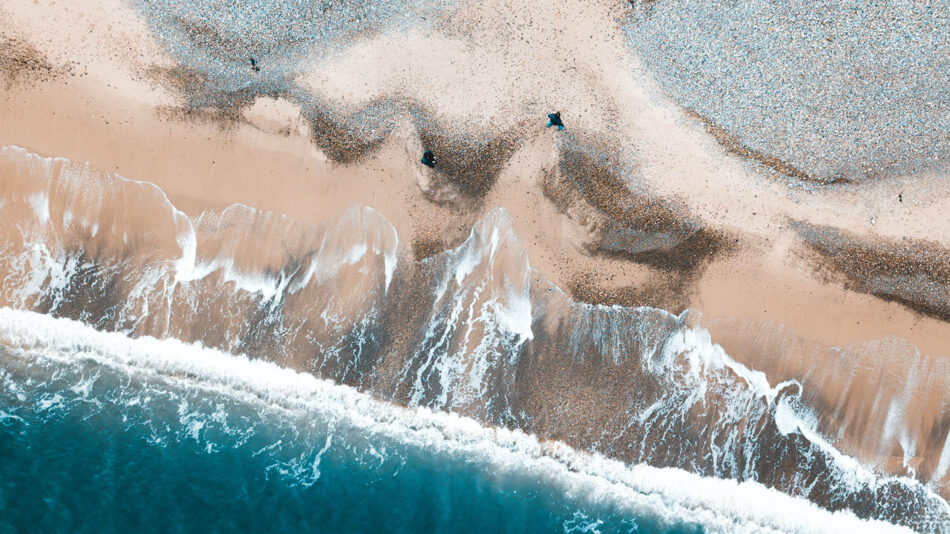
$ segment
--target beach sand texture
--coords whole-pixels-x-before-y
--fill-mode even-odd
[[[276,272],[305,244],[306,232],[286,230],[275,244],[221,237],[225,210],[235,203],[286,218],[303,228],[330,225],[354,205],[370,207],[392,225],[399,262],[415,264],[403,276],[425,276],[427,260],[464,244],[474,228],[502,208],[522,250],[500,254],[501,270],[516,279],[525,260],[532,280],[545,280],[575,301],[594,305],[660,308],[704,327],[733,359],[768,376],[771,384],[797,379],[825,437],[841,450],[886,473],[915,477],[950,498],[950,106],[946,23],[950,7],[906,10],[900,5],[874,11],[859,31],[841,21],[849,6],[830,7],[826,26],[815,13],[796,21],[797,4],[740,17],[718,1],[696,15],[677,2],[549,1],[261,2],[237,10],[223,1],[89,0],[78,2],[0,2],[0,148],[0,191],[8,201],[29,194],[42,158],[65,158],[67,171],[115,188],[113,175],[155,185],[153,193],[100,193],[111,200],[87,216],[156,237],[153,251],[126,247],[128,235],[82,235],[92,254],[126,256],[132,262],[179,254],[164,201],[207,232],[196,253],[200,259],[230,254],[245,271]],[[726,29],[720,54],[706,44],[713,26],[688,36],[702,13]],[[902,47],[861,36],[917,33],[919,43]],[[81,204],[78,192],[65,189],[50,212],[62,214]],[[13,202],[3,216],[10,222],[34,216]],[[545,128],[546,115],[560,110],[566,129]],[[17,226],[4,222],[0,235],[10,243],[19,238]],[[433,170],[419,162],[425,148],[439,157]],[[790,64],[787,73],[774,73],[776,57]],[[788,89],[809,72],[818,72],[798,89]],[[877,72],[867,55],[887,58]],[[597,405],[597,391],[576,403]],[[847,50],[863,50],[859,60],[849,60]],[[849,94],[855,78],[867,82]]]

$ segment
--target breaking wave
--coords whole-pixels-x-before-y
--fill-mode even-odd
[[[9,223],[0,230],[0,305],[83,322],[114,343],[144,343],[110,355],[128,365],[146,347],[175,347],[156,351],[159,370],[174,356],[173,374],[230,383],[232,372],[260,373],[262,382],[237,389],[278,388],[295,392],[297,401],[326,405],[335,394],[346,403],[434,421],[464,421],[478,436],[503,436],[491,447],[516,448],[519,459],[559,464],[568,478],[592,470],[632,504],[639,493],[683,491],[665,484],[708,484],[710,488],[671,500],[719,526],[717,513],[768,528],[792,530],[746,494],[735,504],[701,500],[750,490],[779,500],[776,490],[801,499],[784,501],[813,510],[804,498],[823,509],[933,532],[949,531],[950,507],[927,486],[911,478],[884,475],[839,452],[820,429],[821,416],[803,400],[802,385],[793,379],[773,386],[765,375],[735,362],[696,325],[690,312],[677,316],[660,309],[593,306],[577,303],[532,269],[503,209],[488,213],[461,246],[420,262],[411,262],[392,225],[373,208],[350,208],[331,225],[313,226],[241,205],[191,218],[175,208],[156,186],[99,173],[87,166],[7,147],[0,152],[0,173],[7,177],[0,191],[0,213]],[[11,345],[65,344],[59,353],[82,352],[96,335],[86,327],[6,310],[0,322]],[[411,409],[405,412],[295,371],[351,387]],[[53,332],[67,328],[88,341],[64,341]],[[254,355],[268,364],[229,357],[227,367],[222,353]],[[811,521],[795,512],[787,520]],[[42,326],[45,336],[25,333]],[[200,349],[170,339],[209,347]],[[935,470],[934,482],[947,475]]]
[[[132,339],[120,334],[100,332],[77,322],[24,311],[0,309],[0,376],[3,386],[0,402],[0,435],[29,434],[37,426],[47,432],[71,418],[121,420],[122,433],[139,435],[151,447],[169,450],[183,445],[207,456],[227,455],[229,449],[240,449],[251,457],[261,457],[260,470],[289,486],[312,488],[345,467],[377,482],[418,475],[412,465],[419,455],[442,461],[442,472],[469,475],[461,466],[491,474],[495,492],[529,491],[552,500],[550,518],[566,531],[646,530],[668,532],[795,532],[892,531],[894,526],[861,520],[850,513],[830,513],[807,501],[791,497],[754,483],[705,478],[678,469],[632,466],[594,454],[577,451],[558,441],[542,441],[518,430],[484,427],[470,418],[422,407],[411,409],[376,400],[367,394],[260,360],[254,360],[172,340]],[[508,524],[508,531],[536,531],[540,524]],[[482,498],[468,505],[500,505]],[[345,506],[346,496],[337,494],[337,506]],[[405,506],[421,505],[407,496]],[[455,525],[465,531],[475,526]]]

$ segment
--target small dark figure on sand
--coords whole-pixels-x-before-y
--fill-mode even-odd
[[[902,203],[902,193],[903,192],[899,193],[899,202]]]
[[[257,63],[255,59],[256,58],[250,57],[250,61],[251,67],[255,72],[259,72],[260,68]]]
[[[548,115],[549,119],[548,123],[547,123],[546,127],[556,126],[559,130],[563,130],[564,126],[561,120],[560,116],[560,112],[556,112]]]
[[[431,150],[426,150],[423,155],[421,162],[425,165],[431,168],[434,168],[436,163],[436,158]]]

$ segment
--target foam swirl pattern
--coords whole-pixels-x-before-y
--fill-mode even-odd
[[[7,179],[0,190],[0,213],[6,221],[0,243],[0,306],[79,321],[97,330],[125,334],[109,340],[150,337],[201,343],[208,351],[176,344],[176,365],[189,365],[187,358],[225,358],[218,351],[268,360],[267,372],[301,382],[299,371],[429,414],[446,412],[536,440],[557,440],[573,451],[586,451],[634,469],[675,468],[680,476],[714,485],[710,478],[756,483],[807,500],[821,508],[931,532],[948,532],[950,508],[931,488],[912,478],[885,476],[834,449],[819,427],[820,415],[803,401],[802,386],[794,379],[773,386],[765,375],[734,362],[686,313],[679,317],[659,309],[592,306],[575,302],[532,269],[504,210],[489,212],[461,246],[417,263],[410,260],[390,222],[372,208],[351,207],[332,225],[315,227],[241,205],[190,219],[152,185],[98,173],[87,166],[7,147],[0,152],[0,166]],[[42,336],[26,341],[16,322],[43,321],[5,310],[2,315],[5,372],[5,396],[21,387],[44,387],[12,377],[31,372],[57,375],[34,350]],[[42,378],[43,385],[60,380],[56,390],[22,394],[63,401],[67,382],[74,392],[129,378],[104,377],[108,371],[71,360],[70,378]],[[272,450],[274,469],[317,477],[322,453]],[[210,406],[193,424],[185,417],[167,428],[177,434],[230,427],[229,410],[222,409],[219,422]],[[100,361],[91,330],[67,323],[85,336],[57,351],[90,354],[91,361]],[[149,397],[138,385],[107,394],[116,410],[124,396]],[[332,449],[335,432],[323,428],[304,441]],[[323,403],[307,388],[296,391],[301,402]],[[204,399],[177,398],[187,412]],[[206,373],[176,368],[189,381]],[[23,416],[8,412],[5,425]],[[139,414],[139,424],[147,425],[152,416]],[[214,450],[213,440],[194,440]],[[154,439],[170,439],[158,428]]]

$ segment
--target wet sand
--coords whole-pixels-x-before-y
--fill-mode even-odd
[[[220,209],[237,202],[290,215],[310,223],[328,220],[352,204],[368,204],[380,210],[400,229],[400,235],[418,235],[422,243],[436,235],[443,247],[460,243],[481,210],[461,209],[431,201],[418,184],[422,171],[399,141],[390,142],[358,167],[333,166],[308,142],[305,123],[267,118],[248,113],[251,122],[224,125],[214,120],[168,118],[145,104],[119,97],[105,98],[85,79],[33,85],[30,91],[14,89],[4,95],[2,144],[15,144],[41,154],[60,156],[158,185],[178,206],[195,215],[206,209]],[[777,230],[773,251],[756,236],[747,238],[749,245],[716,263],[700,281],[689,303],[709,316],[769,318],[825,343],[839,345],[891,335],[903,337],[930,354],[945,356],[950,329],[946,323],[850,290],[832,282],[795,254],[788,230]],[[648,271],[651,266],[590,253],[586,248],[588,229],[563,214],[530,177],[540,180],[554,143],[540,139],[530,153],[516,154],[515,164],[532,157],[540,168],[527,169],[528,180],[513,177],[517,171],[508,167],[491,198],[514,213],[527,247],[532,265],[564,288],[578,275],[593,276],[604,289],[620,291],[642,281],[635,271]],[[201,180],[193,179],[194,169],[200,169]]]
[[[154,183],[190,217],[238,203],[287,215],[303,223],[326,223],[354,204],[373,207],[392,222],[413,258],[420,259],[461,244],[481,217],[498,206],[507,209],[533,269],[579,300],[602,304],[699,310],[714,339],[740,361],[778,381],[808,367],[786,364],[803,354],[750,349],[736,326],[766,321],[809,343],[842,347],[892,336],[905,340],[928,357],[950,358],[946,293],[918,303],[913,290],[889,299],[864,279],[851,277],[853,246],[842,252],[802,235],[801,225],[829,229],[877,251],[876,275],[887,276],[886,264],[919,266],[919,249],[892,247],[899,239],[927,240],[931,257],[945,256],[950,245],[950,183],[942,175],[895,176],[868,183],[807,184],[761,157],[722,145],[722,138],[663,96],[619,43],[620,28],[601,23],[622,14],[616,4],[596,3],[581,17],[564,2],[542,12],[527,1],[465,10],[455,18],[455,35],[400,34],[371,37],[337,54],[317,59],[296,82],[323,99],[309,109],[287,98],[253,95],[196,110],[190,103],[187,84],[170,83],[166,75],[175,64],[131,10],[101,0],[71,14],[46,4],[3,6],[3,42],[17,42],[0,53],[0,146],[17,145],[44,156],[64,157],[133,179]],[[932,465],[948,430],[939,422],[921,430],[918,453]],[[359,126],[360,110],[383,105],[386,123],[368,134]],[[544,129],[545,112],[562,109],[568,127],[563,133]],[[444,162],[433,172],[418,162],[423,147],[433,147]],[[870,358],[880,376],[906,361]],[[831,379],[811,385],[834,397],[842,385]],[[517,30],[497,22],[513,10],[522,14]],[[853,387],[851,404],[876,391]],[[842,437],[859,453],[860,434]],[[942,392],[918,392],[939,406]],[[60,13],[47,24],[40,23],[46,10]],[[548,80],[552,68],[561,79]],[[414,85],[423,76],[432,83]]]

